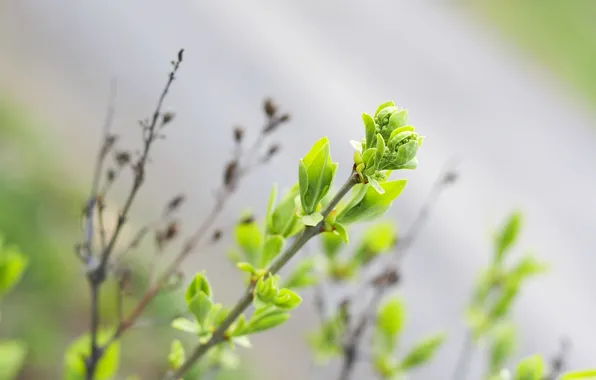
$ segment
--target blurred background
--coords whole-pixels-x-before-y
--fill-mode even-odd
[[[596,2],[590,0],[410,1],[326,2],[109,0],[90,2],[66,0],[0,0],[0,233],[30,256],[32,262],[22,282],[4,305],[0,337],[23,337],[30,347],[21,379],[60,378],[65,346],[88,327],[87,287],[73,248],[79,235],[81,209],[89,186],[113,77],[118,81],[114,127],[124,146],[137,150],[141,141],[138,120],[150,115],[179,47],[186,49],[185,61],[165,105],[177,117],[153,153],[147,181],[133,211],[131,227],[158,215],[169,198],[182,191],[189,198],[180,218],[183,233],[190,233],[205,215],[233,147],[231,126],[241,124],[253,138],[263,122],[262,99],[271,95],[293,119],[277,136],[284,149],[274,161],[248,177],[218,223],[229,226],[243,209],[263,210],[273,178],[283,188],[294,184],[296,162],[318,137],[329,135],[334,160],[340,163],[339,176],[348,174],[353,153],[348,141],[362,136],[360,112],[373,112],[377,104],[389,99],[410,110],[410,120],[426,137],[418,171],[407,173],[411,183],[387,216],[405,230],[413,220],[446,161],[456,158],[461,179],[442,196],[405,263],[402,293],[408,304],[409,318],[405,341],[412,342],[426,332],[445,329],[451,338],[431,366],[416,373],[414,379],[436,379],[451,371],[464,335],[463,310],[477,271],[489,261],[492,231],[514,208],[524,211],[525,223],[521,245],[551,264],[551,271],[525,288],[513,315],[520,328],[519,357],[534,353],[555,354],[561,336],[573,341],[569,364],[574,367],[594,366],[596,242],[594,238],[596,207]],[[246,352],[255,379],[302,379],[311,377],[311,366],[303,335],[317,323],[308,301],[284,327],[255,338],[255,349]],[[135,330],[124,343],[127,363],[121,374],[140,373],[150,380],[163,363],[168,345],[155,343],[171,332],[165,327]],[[193,256],[183,268],[189,273],[206,269],[221,302],[234,302],[243,286],[224,254],[229,242],[226,237],[217,247]],[[165,296],[153,311],[166,316],[178,313],[177,301]],[[120,205],[131,178],[123,178],[108,204]],[[478,356],[469,378],[479,378],[483,363]]]

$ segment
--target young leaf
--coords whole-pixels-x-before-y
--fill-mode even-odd
[[[384,194],[379,194],[376,190],[369,186],[363,185],[366,189],[364,194],[360,201],[356,203],[350,202],[339,214],[336,219],[338,223],[346,224],[358,221],[369,221],[381,216],[389,209],[392,203],[402,192],[408,180],[403,179],[379,183],[384,190]]]
[[[333,224],[333,230],[334,234],[338,236],[342,239],[344,243],[348,244],[349,242],[349,238],[348,233],[344,226],[340,223],[337,222]]]
[[[304,225],[309,226],[315,226],[320,222],[323,220],[323,216],[321,213],[317,212],[313,212],[312,214],[308,215],[304,215],[301,220]]]
[[[284,311],[280,310],[272,310],[267,312],[253,317],[248,323],[243,332],[246,336],[252,334],[270,329],[282,324],[291,316]]]
[[[502,259],[506,251],[510,249],[515,242],[519,234],[522,222],[522,216],[520,212],[515,212],[511,214],[499,233],[497,234],[495,242],[495,261],[499,263]]]
[[[235,226],[235,238],[237,243],[243,250],[249,263],[255,265],[261,248],[263,236],[259,227],[255,221],[251,219],[252,220],[242,221]]]
[[[492,333],[493,337],[490,347],[490,373],[493,374],[498,373],[505,365],[506,360],[512,355],[515,347],[515,331],[512,325],[508,323],[504,324],[499,324]]]
[[[263,250],[260,259],[259,267],[263,268],[270,264],[273,259],[282,251],[285,243],[285,239],[279,235],[273,235],[268,237],[263,247]]]
[[[27,352],[27,347],[21,342],[12,340],[10,341],[0,341],[0,379],[7,380],[15,379],[18,373],[21,368]]]
[[[205,321],[207,317],[211,311],[213,304],[209,296],[201,291],[192,298],[188,303],[188,308],[191,313],[195,316],[197,323],[203,327],[205,327]]]
[[[188,305],[191,300],[198,294],[202,292],[209,297],[211,297],[211,288],[209,283],[207,279],[203,273],[197,273],[187,288],[185,295],[185,299]]]
[[[3,247],[3,243],[0,239],[0,299],[12,289],[22,276],[28,264],[28,258],[25,256],[14,247]]]
[[[300,260],[297,265],[290,275],[288,275],[283,285],[283,288],[295,289],[304,288],[316,284],[318,280],[314,272],[314,260],[310,258]]]
[[[174,319],[171,324],[171,326],[175,329],[193,334],[197,334],[199,333],[201,329],[199,325],[198,325],[196,321],[192,321],[188,319],[183,317],[179,317],[179,318]]]
[[[596,379],[596,369],[590,369],[586,370],[581,370],[568,372],[562,375],[561,380],[592,380]]]
[[[301,297],[296,293],[288,289],[280,289],[273,301],[274,305],[281,309],[286,310],[290,310],[295,308],[299,306],[302,301]]]
[[[266,213],[264,221],[265,225],[265,229],[267,230],[272,226],[272,222],[273,214],[272,216],[274,206],[277,199],[277,185],[278,184],[274,183],[269,196]]]
[[[85,376],[86,368],[83,358],[88,357],[90,353],[90,338],[89,334],[84,334],[71,343],[65,354],[65,369],[66,379],[79,379]],[[115,376],[118,370],[120,354],[120,342],[116,341],[109,345],[99,361],[96,370],[94,380],[108,380]],[[98,333],[98,344],[103,345],[110,339],[113,333],[111,330],[100,330]]]
[[[268,233],[274,235],[280,235],[287,238],[292,236],[299,232],[302,226],[301,226],[299,218],[296,212],[297,207],[295,200],[298,194],[297,187],[295,190],[291,190],[278,205],[273,212],[268,230]]]
[[[422,365],[432,359],[438,349],[445,339],[445,334],[437,334],[425,339],[414,347],[411,350],[401,362],[400,367],[404,370],[411,369]]]
[[[185,355],[184,348],[182,344],[179,340],[174,340],[171,345],[170,352],[168,358],[169,368],[172,370],[176,370],[182,365],[185,360]]]
[[[361,265],[368,263],[375,257],[380,254],[391,251],[397,240],[397,229],[394,223],[388,222],[383,222],[374,225],[366,230],[361,245],[355,250],[354,261]]]
[[[544,363],[542,358],[538,355],[534,355],[523,360],[518,364],[515,375],[515,380],[542,380],[544,373]]]
[[[362,119],[364,123],[365,127],[365,135],[366,149],[370,148],[370,147],[374,146],[374,139],[376,132],[376,128],[375,123],[373,119],[369,114],[363,113],[362,115]]]
[[[324,232],[320,234],[323,252],[328,259],[334,259],[340,251],[344,243],[341,237],[336,234],[332,232]]]
[[[392,354],[395,348],[397,338],[403,329],[405,322],[405,308],[402,300],[397,297],[392,297],[385,301],[381,305],[377,314],[375,325],[374,344],[375,350],[377,354],[389,355]]]
[[[316,142],[306,156],[300,161],[299,170],[299,182],[302,208],[305,214],[311,214],[316,211],[317,206],[330,189],[337,166],[337,164],[331,162],[331,158],[329,152],[329,144],[328,140],[325,136]]]

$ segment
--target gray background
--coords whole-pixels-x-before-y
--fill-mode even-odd
[[[220,181],[223,163],[231,150],[231,126],[238,122],[255,131],[262,121],[260,107],[263,96],[271,95],[294,116],[291,124],[277,135],[285,148],[277,160],[250,178],[225,212],[222,223],[233,221],[239,208],[263,209],[272,177],[284,188],[296,180],[295,164],[315,139],[327,134],[332,142],[333,159],[340,162],[339,177],[347,176],[353,151],[347,141],[361,137],[360,112],[373,112],[377,104],[389,98],[410,110],[410,121],[428,137],[419,156],[419,170],[409,174],[410,183],[390,214],[404,230],[410,224],[445,161],[455,156],[460,161],[461,181],[443,196],[405,264],[406,279],[401,291],[409,306],[407,343],[428,332],[446,328],[452,337],[431,368],[418,372],[413,378],[443,378],[451,369],[464,334],[461,316],[475,274],[490,256],[490,232],[513,209],[522,208],[526,221],[521,247],[531,249],[553,265],[551,273],[527,286],[514,312],[521,331],[520,355],[555,352],[562,334],[573,339],[573,366],[591,366],[595,347],[591,320],[596,320],[594,266],[595,158],[594,114],[571,90],[463,8],[447,1],[315,1],[287,2],[116,0],[85,2],[62,0],[1,0],[0,9],[0,88],[36,111],[35,117],[46,122],[48,146],[60,146],[57,154],[77,181],[88,179],[112,76],[118,79],[116,126],[131,147],[140,139],[136,121],[151,112],[172,58],[180,47],[187,48],[186,59],[166,106],[178,114],[165,142],[155,151],[148,184],[135,211],[138,218],[155,215],[155,206],[182,189],[191,198],[183,218],[187,232],[211,202],[210,194]],[[315,321],[308,306],[302,308],[284,329],[258,337],[251,357],[273,356],[257,369],[262,378],[304,378],[311,375],[302,335]],[[201,254],[186,264],[189,271],[207,268],[208,272],[223,271],[224,275],[213,278],[222,300],[232,303],[241,288],[231,267],[222,257],[223,248]]]

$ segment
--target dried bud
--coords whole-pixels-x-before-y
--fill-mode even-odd
[[[267,98],[264,103],[264,110],[266,115],[270,118],[271,118],[276,114],[277,110],[277,106],[276,106],[271,98]]]
[[[160,125],[164,126],[173,120],[175,116],[175,114],[171,112],[167,112],[163,114],[162,119],[162,124]]]
[[[178,53],[178,61],[180,64],[183,60],[183,57],[184,49],[180,49]]]
[[[280,151],[281,147],[280,144],[276,143],[273,143],[268,149],[264,158],[264,161],[267,162]]]
[[[96,196],[96,200],[97,206],[99,209],[103,209],[105,208],[105,204],[103,195],[99,194]]]
[[[290,119],[290,114],[286,113],[282,115],[279,119],[280,122],[283,123],[288,122]]]
[[[122,167],[130,163],[131,158],[130,153],[126,152],[127,151],[123,151],[121,152],[117,152],[114,158],[118,165]]]
[[[219,230],[215,230],[213,234],[212,239],[213,242],[217,242],[221,238],[222,234],[222,231],[218,229]]]
[[[458,179],[459,176],[457,172],[453,171],[446,172],[443,178],[443,183],[446,184],[451,184],[455,183]]]
[[[182,194],[180,194],[171,199],[168,203],[166,207],[166,213],[168,214],[172,212],[175,212],[182,204],[185,200],[185,196]]]
[[[116,176],[116,172],[113,168],[109,168],[106,173],[106,177],[108,182],[112,182],[115,180]]]
[[[165,241],[169,241],[175,238],[177,235],[179,231],[179,226],[177,222],[173,221],[167,227],[164,234],[164,239]]]
[[[398,283],[400,279],[400,276],[396,268],[389,268],[384,271],[375,277],[371,281],[374,286],[379,287],[386,287],[394,285]]]
[[[255,219],[254,215],[251,214],[246,216],[239,221],[239,224],[249,224],[254,223],[256,219]]]
[[[107,135],[105,138],[103,145],[101,149],[101,154],[102,158],[106,156],[111,149],[113,148],[117,140],[117,136],[115,135]]]
[[[224,185],[229,188],[233,188],[235,184],[237,178],[237,174],[238,164],[237,160],[231,160],[227,165],[224,174]]]
[[[237,125],[234,129],[234,139],[236,143],[240,143],[242,141],[244,134],[244,130],[242,127],[238,126]]]

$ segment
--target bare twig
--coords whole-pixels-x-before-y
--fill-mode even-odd
[[[173,68],[168,77],[167,82],[155,108],[151,122],[143,126],[143,133],[144,145],[140,158],[134,166],[135,175],[132,187],[123,208],[119,214],[114,232],[98,258],[92,257],[99,262],[88,262],[88,279],[91,290],[91,343],[90,354],[86,361],[86,378],[90,380],[94,379],[97,365],[105,349],[99,346],[97,340],[97,333],[100,322],[99,309],[99,291],[106,277],[108,263],[134,200],[144,180],[145,168],[148,159],[151,146],[158,136],[156,130],[163,103],[183,59],[183,49],[178,52],[178,59],[173,62]],[[115,140],[109,133],[113,115],[113,105],[108,110],[108,116],[104,128],[104,137],[96,165],[92,187],[92,195],[87,208],[87,247],[91,251],[93,231],[93,211],[98,194],[97,193],[105,159]]]
[[[545,376],[544,380],[554,380],[558,379],[561,374],[565,369],[567,365],[568,356],[571,348],[571,341],[567,338],[562,338],[560,342],[560,346],[559,351],[552,359],[550,363],[550,373],[546,376]]]

